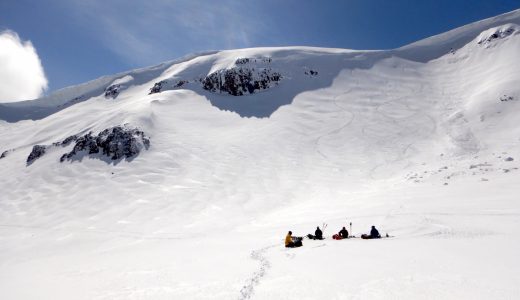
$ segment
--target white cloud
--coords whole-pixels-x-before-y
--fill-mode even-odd
[[[48,82],[43,69],[41,62],[35,49],[30,41],[21,41],[18,35],[12,31],[4,31],[0,33],[0,103],[4,102],[13,102],[23,100],[29,100],[37,98],[47,89]]]

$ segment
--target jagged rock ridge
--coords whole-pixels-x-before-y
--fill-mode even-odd
[[[69,152],[62,155],[60,159],[60,163],[69,160],[75,160],[87,155],[98,158],[106,157],[113,161],[123,159],[130,159],[138,155],[142,149],[147,150],[150,145],[150,141],[143,131],[136,128],[128,128],[124,126],[116,126],[104,130],[97,135],[90,132],[82,136],[74,135],[68,137],[62,141],[53,143],[52,145],[35,145],[32,150],[27,159],[27,166],[31,165],[34,161],[46,154],[47,150],[53,147],[65,147],[75,142],[73,149]]]
[[[125,158],[128,159],[138,155],[142,149],[148,149],[150,145],[150,141],[141,130],[134,128],[131,129],[120,126],[117,126],[103,130],[97,136],[91,132],[75,140],[75,145],[71,152],[65,154],[60,158],[60,162],[67,160],[73,160],[86,153],[90,155],[99,153],[113,160],[117,160]]]
[[[267,89],[277,84],[282,79],[282,75],[278,72],[276,72],[269,68],[257,70],[253,68],[236,67],[229,69],[225,69],[214,72],[205,77],[202,81],[203,88],[209,91],[219,93],[227,93],[234,96],[240,96],[248,94],[252,94],[258,91]]]

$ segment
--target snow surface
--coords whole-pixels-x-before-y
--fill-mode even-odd
[[[203,53],[152,67],[101,78],[79,86],[67,88],[40,100],[0,105],[0,153],[7,151],[0,161],[0,294],[2,299],[511,299],[520,298],[520,231],[519,172],[520,164],[520,10],[389,51],[360,51],[304,47],[260,48]],[[54,147],[28,167],[25,162],[34,144],[50,145],[66,138],[125,124],[139,128],[150,138],[151,146],[132,160],[112,163],[86,156],[79,161],[59,163],[60,156],[72,148]],[[270,58],[269,67],[283,74],[280,83],[260,92],[237,97],[203,90],[199,79],[218,70],[234,68],[238,58],[258,58],[248,66],[266,68],[263,58]],[[368,232],[371,225],[394,237],[378,240],[333,240],[329,237],[352,221],[354,235]],[[288,229],[301,236],[310,232],[327,222],[324,241],[304,241],[303,248],[285,249],[282,242]],[[163,80],[169,83],[188,81],[179,88],[171,84],[159,93],[149,94],[151,86]],[[105,87],[118,83],[122,87],[115,99],[104,97]]]

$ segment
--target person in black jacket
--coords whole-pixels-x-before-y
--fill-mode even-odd
[[[374,239],[377,238],[381,238],[381,237],[378,231],[375,227],[376,226],[372,226],[370,233],[370,238]]]
[[[349,234],[345,227],[344,227],[339,231],[338,235],[339,234],[342,239],[345,239],[349,237]]]
[[[324,239],[323,238],[323,234],[322,230],[318,227],[320,226],[318,226],[315,232],[315,239],[320,240]]]

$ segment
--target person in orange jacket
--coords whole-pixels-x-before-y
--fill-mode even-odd
[[[293,232],[289,231],[285,239],[285,247],[289,248],[293,248],[302,246],[302,238],[296,237],[292,238],[292,233]]]

